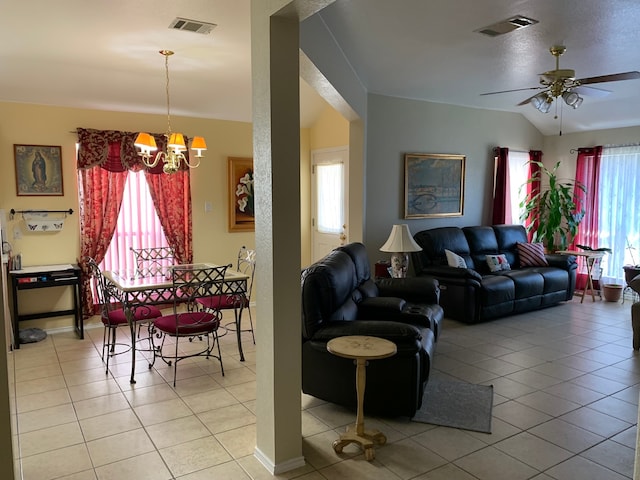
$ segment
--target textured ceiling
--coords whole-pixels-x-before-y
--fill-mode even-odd
[[[243,121],[251,121],[251,81],[249,0],[135,0],[88,1],[84,0],[5,0],[0,18],[0,101],[19,102],[149,113],[165,113],[164,59],[157,50],[170,49],[177,53],[170,60],[172,114]],[[544,115],[528,105],[516,106],[531,93],[519,92],[480,97],[485,92],[538,86],[538,74],[554,68],[554,59],[547,51],[552,44],[563,43],[568,51],[561,59],[561,67],[575,69],[578,78],[640,69],[640,1],[631,0],[339,0],[320,13],[365,87],[374,93],[460,105],[523,113],[543,134],[558,134],[560,124],[553,111]],[[563,108],[563,132],[569,132],[640,125],[640,80],[596,85],[612,92],[603,98],[587,97],[579,110]],[[517,14],[539,19],[540,23],[496,38],[479,35],[474,30]],[[210,35],[170,30],[167,26],[177,16],[218,24]],[[323,103],[303,84],[303,122],[307,122]]]

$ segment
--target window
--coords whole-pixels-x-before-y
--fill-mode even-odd
[[[135,261],[129,248],[169,247],[150,195],[146,179],[143,171],[134,172],[130,171],[127,177],[123,199],[115,231],[101,267],[105,270],[126,271],[134,271]]]
[[[509,180],[507,201],[509,206],[506,213],[506,223],[515,224],[520,224],[524,223],[520,219],[521,213],[525,210],[520,208],[519,204],[524,198],[526,194],[526,187],[523,187],[527,181],[529,176],[529,152],[509,151],[508,160],[508,178]]]
[[[640,146],[630,146],[626,147],[603,147],[599,174],[598,197],[599,201],[598,216],[599,247],[606,247],[611,248],[612,252],[604,257],[602,277],[605,283],[611,282],[624,283],[624,276],[623,265],[640,265],[640,192],[637,187],[637,182],[640,177]]]
[[[343,231],[344,218],[343,205],[344,207],[343,172],[344,167],[342,163],[334,163],[330,164],[316,164],[317,190],[318,199],[317,204],[317,232],[339,234]]]

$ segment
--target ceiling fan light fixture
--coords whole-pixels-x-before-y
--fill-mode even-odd
[[[578,93],[571,91],[567,91],[562,94],[562,97],[565,103],[575,109],[576,109],[583,103],[583,98],[578,95]]]
[[[548,96],[546,92],[542,92],[531,98],[530,102],[534,108],[538,110],[543,113],[548,113],[550,110],[552,99]]]

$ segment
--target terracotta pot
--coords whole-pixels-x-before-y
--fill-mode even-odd
[[[623,288],[623,286],[619,284],[602,284],[602,292],[605,300],[609,302],[616,302],[620,300]]]

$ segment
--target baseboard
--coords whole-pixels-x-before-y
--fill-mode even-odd
[[[303,456],[294,458],[278,464],[274,464],[257,446],[254,451],[254,455],[259,462],[273,475],[279,475],[305,466],[306,464]]]

